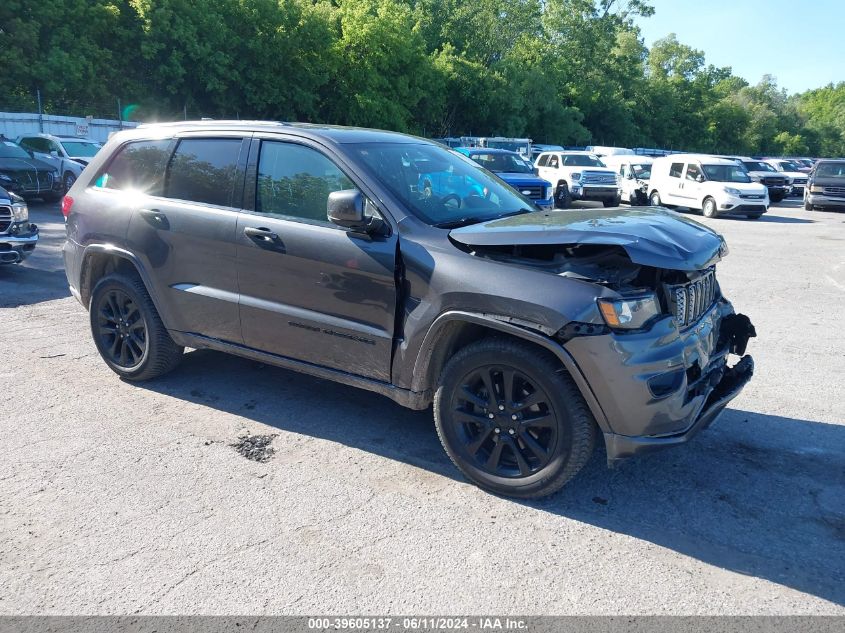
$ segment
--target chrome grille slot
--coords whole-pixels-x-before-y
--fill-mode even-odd
[[[715,268],[710,268],[702,273],[698,278],[685,284],[667,286],[671,306],[680,327],[684,328],[697,322],[712,306],[718,296],[718,287],[715,276]]]
[[[12,222],[12,211],[11,207],[7,206],[0,206],[0,233],[6,232],[9,228]]]
[[[616,175],[612,173],[593,171],[583,171],[580,181],[581,185],[616,185],[617,183]]]

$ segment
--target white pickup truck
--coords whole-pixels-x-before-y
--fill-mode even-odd
[[[559,208],[568,208],[573,200],[601,201],[605,207],[619,206],[621,199],[621,191],[616,173],[606,167],[596,155],[587,152],[571,151],[551,151],[540,153],[535,163],[539,176],[552,183],[555,193],[555,206]]]

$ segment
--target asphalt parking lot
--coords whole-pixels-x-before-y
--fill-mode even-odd
[[[845,213],[805,212],[795,199],[772,208],[761,220],[698,219],[724,233],[731,251],[717,272],[724,292],[756,325],[758,336],[749,346],[758,366],[754,380],[713,427],[685,446],[641,458],[609,471],[601,448],[586,469],[557,496],[528,504],[491,496],[462,481],[438,443],[430,412],[412,412],[376,395],[213,352],[190,351],[175,374],[141,386],[122,382],[100,361],[87,329],[87,314],[67,291],[60,253],[64,227],[58,205],[31,205],[31,214],[42,230],[42,241],[26,265],[0,268],[0,373],[5,390],[0,411],[0,587],[0,614],[459,614],[845,614]],[[231,446],[248,435],[273,435],[273,453],[264,463],[247,459]]]

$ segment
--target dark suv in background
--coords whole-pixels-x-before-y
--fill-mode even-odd
[[[823,160],[817,162],[809,176],[807,184],[804,190],[804,209],[811,211],[817,208],[845,209],[845,160]]]
[[[107,365],[126,380],[144,380],[163,375],[177,365],[185,347],[215,349],[371,390],[417,410],[433,405],[437,431],[449,456],[468,478],[488,490],[524,498],[553,493],[589,460],[597,434],[602,432],[609,461],[683,442],[710,423],[749,380],[754,365],[748,355],[729,367],[729,353],[742,355],[754,327],[721,295],[714,266],[727,251],[723,239],[711,230],[663,208],[538,212],[527,199],[464,156],[423,139],[382,131],[286,124],[212,121],[144,126],[114,135],[76,182],[62,204],[68,225],[64,256],[71,291],[89,311],[93,339]],[[438,179],[437,191],[421,186],[421,174]]]

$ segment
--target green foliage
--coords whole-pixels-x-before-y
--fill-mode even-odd
[[[647,0],[38,0],[4,0],[0,5],[0,108],[33,110],[35,90],[40,89],[47,110],[115,116],[118,97],[134,118],[146,120],[207,116],[296,120],[379,127],[434,136],[462,134],[528,136],[539,142],[661,147],[721,153],[845,155],[845,82],[789,97],[769,75],[753,86],[725,69],[707,64],[704,54],[669,35],[647,47],[634,21],[654,13]]]

